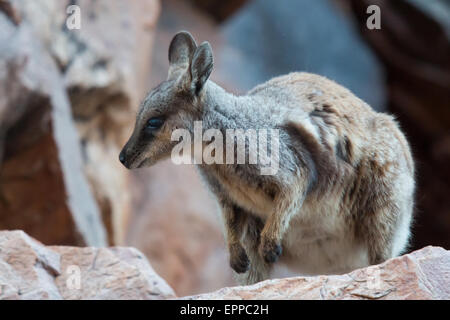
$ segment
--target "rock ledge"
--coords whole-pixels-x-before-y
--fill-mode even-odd
[[[117,247],[105,248],[85,247],[45,246],[21,231],[0,231],[0,299],[176,299],[174,292],[164,280],[156,274],[142,253],[133,248]],[[190,300],[197,299],[315,299],[323,300],[334,299],[450,299],[450,251],[437,247],[428,246],[422,249],[403,256],[391,259],[382,264],[356,270],[345,275],[326,275],[268,280],[254,285],[224,288],[214,292],[181,298]]]
[[[0,299],[166,299],[175,297],[173,290],[155,273],[143,254],[133,248],[116,247],[110,248],[51,246],[45,246],[31,238],[22,231],[0,231]]]
[[[311,299],[315,300],[346,299],[368,299],[372,300],[385,299],[393,300],[416,299],[450,299],[450,251],[437,247],[428,246],[420,250],[389,260],[382,264],[356,270],[350,273],[342,275],[327,275],[307,277],[302,277],[268,280],[254,285],[226,288],[210,293],[187,297],[183,299]]]

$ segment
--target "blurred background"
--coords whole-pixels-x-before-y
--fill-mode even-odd
[[[231,92],[239,94],[272,77],[294,71],[307,71],[324,75],[347,87],[378,110],[394,114],[408,137],[417,165],[416,215],[411,251],[431,244],[450,249],[450,2],[446,0],[259,0],[194,0],[186,1],[164,0],[33,0],[0,0],[0,229],[21,229],[45,244],[84,246],[135,246],[145,254],[157,272],[181,295],[199,293],[235,284],[228,263],[216,203],[204,187],[193,166],[174,166],[170,160],[146,169],[129,172],[118,162],[118,153],[132,130],[137,109],[146,92],[166,78],[168,65],[167,53],[170,40],[176,32],[183,29],[191,32],[199,43],[207,39],[213,47],[216,64],[211,78]],[[68,5],[78,5],[81,11],[81,29],[69,30],[66,26]],[[377,4],[381,11],[381,29],[367,29],[367,6]]]

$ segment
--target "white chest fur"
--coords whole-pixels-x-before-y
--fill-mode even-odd
[[[343,215],[336,211],[336,206],[332,206],[326,203],[319,206],[312,206],[305,203],[301,209],[303,214],[295,216],[291,222],[283,241],[283,254],[280,260],[290,269],[294,272],[305,275],[322,274],[339,274],[348,272],[357,268],[363,267],[369,264],[367,247],[354,236],[354,230],[352,230],[352,226],[347,224]]]

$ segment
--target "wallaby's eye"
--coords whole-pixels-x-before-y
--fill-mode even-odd
[[[147,121],[146,128],[146,129],[150,130],[154,130],[158,129],[163,125],[164,121],[164,119],[157,117],[153,117],[155,118],[151,118]]]

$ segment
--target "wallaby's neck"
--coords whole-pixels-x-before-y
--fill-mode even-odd
[[[224,89],[212,81],[208,80],[205,89],[203,112],[203,128],[206,129],[213,128],[217,129],[230,128],[235,128],[239,121],[239,110],[243,110],[245,102],[245,96],[237,96],[224,90]]]

